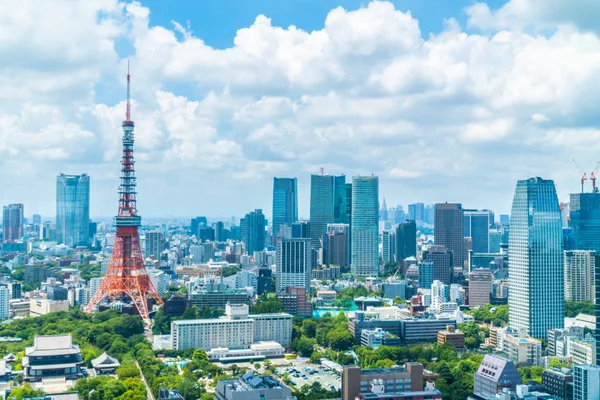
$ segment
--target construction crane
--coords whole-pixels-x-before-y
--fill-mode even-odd
[[[598,189],[596,186],[596,174],[599,172],[600,168],[600,162],[598,162],[595,168],[591,173],[590,176],[590,180],[592,181],[593,193],[598,193]]]
[[[576,167],[579,171],[581,175],[581,193],[584,193],[584,183],[586,179],[587,181],[587,176],[586,174],[577,163],[574,158],[572,160]],[[595,180],[595,175],[594,178]]]

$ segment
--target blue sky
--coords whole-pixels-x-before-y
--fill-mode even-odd
[[[240,216],[258,207],[270,215],[273,177],[298,177],[300,216],[308,216],[310,174],[324,168],[327,173],[353,175],[377,174],[380,178],[380,193],[390,206],[419,202],[461,202],[466,208],[487,208],[502,214],[509,211],[516,181],[536,175],[555,180],[562,201],[579,188],[578,173],[571,161],[574,157],[588,174],[599,159],[594,144],[600,141],[596,104],[600,104],[600,92],[594,89],[600,79],[600,2],[596,0],[515,0],[479,2],[475,0],[340,1],[323,0],[152,0],[137,2],[114,0],[53,0],[53,9],[43,9],[30,2],[7,0],[0,2],[4,36],[0,34],[0,167],[3,171],[0,204],[25,203],[26,214],[37,213],[50,217],[55,213],[54,192],[57,173],[91,175],[91,216],[109,217],[115,213],[127,59],[132,65],[133,118],[136,123],[136,166],[139,179],[139,208],[143,216]],[[190,27],[185,36],[171,21]]]

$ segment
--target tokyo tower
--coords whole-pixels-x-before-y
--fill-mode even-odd
[[[130,298],[144,321],[150,321],[147,300],[148,296],[152,298],[159,304],[163,304],[161,297],[153,285],[145,268],[140,246],[138,229],[141,224],[141,217],[137,214],[136,201],[136,181],[134,165],[134,123],[130,117],[130,75],[128,69],[127,80],[127,95],[126,118],[123,122],[122,153],[118,214],[115,218],[116,234],[111,260],[107,272],[98,289],[84,310],[89,313],[96,310],[99,303],[105,298],[116,299],[126,296]]]

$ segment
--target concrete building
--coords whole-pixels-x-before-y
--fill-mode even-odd
[[[372,330],[364,329],[361,333],[361,340],[360,342],[361,346],[367,346],[376,349],[385,344],[385,339],[392,336],[390,333],[379,328]]]
[[[435,220],[434,229],[435,245],[439,246],[443,246],[453,254],[453,266],[463,268],[463,248],[464,244],[463,235],[463,210],[461,204],[454,203],[439,203],[435,205]],[[449,285],[450,282],[443,281]]]
[[[10,307],[10,289],[6,286],[0,286],[0,320],[10,319],[11,316]]]
[[[564,297],[565,301],[577,302],[586,301],[595,302],[595,274],[596,252],[588,250],[570,250],[564,252]]]
[[[430,317],[426,318],[412,318],[402,319],[400,322],[400,336],[405,343],[415,343],[427,341],[433,341],[437,340],[438,332],[447,328],[447,326],[451,326],[456,327],[456,320],[449,318],[439,318]]]
[[[540,366],[541,364],[542,346],[541,341],[527,336],[523,334],[519,334],[511,333],[507,331],[503,337],[503,350],[510,360],[512,360],[517,366]]]
[[[441,345],[448,343],[452,345],[455,349],[460,350],[465,350],[465,336],[463,332],[456,330],[454,326],[451,325],[446,327],[447,330],[439,331],[437,337],[437,343]]]
[[[251,371],[249,371],[241,377],[237,379],[225,379],[219,381],[216,389],[215,394],[217,400],[289,400],[294,399],[291,389],[273,377],[256,375]]]
[[[327,224],[327,232],[324,237],[323,250],[322,248],[323,256],[322,264],[326,265],[329,267],[333,266],[344,267],[348,266],[349,262],[349,224]]]
[[[508,298],[510,327],[517,330],[524,329],[530,336],[545,339],[549,329],[564,327],[564,269],[561,213],[558,201],[554,181],[540,178],[531,178],[518,181],[515,191],[511,213],[509,244],[509,291]]]
[[[68,311],[69,307],[69,302],[66,300],[55,301],[47,299],[34,298],[30,300],[30,316],[35,317],[47,314],[53,312],[64,311]]]
[[[164,249],[164,241],[163,234],[159,231],[145,232],[145,251],[144,256],[147,258],[152,257],[158,261]],[[195,259],[196,262],[202,262],[202,261]]]
[[[298,288],[289,286],[283,292],[279,292],[277,296],[281,302],[285,311],[286,312],[295,316],[310,317],[312,316],[312,303],[305,288]]]
[[[171,325],[171,342],[173,350],[180,350],[190,348],[201,348],[207,351],[216,348],[250,348],[251,344],[261,341],[274,341],[287,348],[291,344],[292,326],[292,315],[285,313],[248,315],[248,306],[244,304],[239,305],[227,304],[226,309],[226,316],[217,319],[183,320],[173,321]]]
[[[416,362],[405,363],[404,367],[364,369],[355,366],[349,367],[344,367],[342,375],[342,400],[354,400],[360,395],[371,393],[372,385],[373,381],[382,381],[385,393],[417,392],[422,391],[424,386],[423,379],[423,365]]]
[[[361,276],[377,276],[379,273],[379,254],[378,250],[379,238],[379,227],[378,198],[379,181],[377,176],[354,176],[352,180],[351,255],[351,269],[354,274]]]
[[[382,286],[384,297],[390,299],[394,299],[398,297],[403,300],[407,299],[406,298],[406,289],[407,285],[405,280],[398,280],[394,281],[389,281],[383,284]]]
[[[391,262],[395,262],[395,232],[390,230],[384,230],[382,233],[382,260],[384,263]]]
[[[305,288],[308,292],[310,289],[310,284],[312,265],[312,260],[309,239],[280,238],[277,243],[276,262],[276,286],[277,292],[282,292],[288,287]]]
[[[544,370],[542,374],[542,383],[548,393],[550,394],[566,400],[572,400],[573,396],[573,374],[571,369],[567,368],[554,368]]]
[[[591,334],[587,334],[585,338],[581,339],[570,338],[566,341],[567,347],[567,356],[571,357],[573,364],[596,364],[596,343]]]
[[[600,399],[600,366],[594,365],[575,365],[573,369],[573,377],[574,375],[573,384],[574,389],[573,396],[573,400],[595,400]]]
[[[474,269],[469,275],[469,305],[471,308],[484,306],[483,305],[490,303],[490,296],[492,292],[494,278],[492,270],[486,269]]]
[[[522,380],[517,368],[513,362],[507,359],[493,355],[485,355],[485,356],[476,373],[474,379],[474,394],[482,398],[486,399],[495,397],[497,393],[501,392],[504,389],[514,390],[516,386],[521,384]]]
[[[429,262],[433,263],[433,281],[438,280],[447,285],[452,283],[453,270],[456,263],[453,261],[454,257],[453,252],[442,246],[434,245],[436,246],[431,246],[426,250],[423,251],[423,262]]]
[[[196,290],[189,293],[188,297],[191,305],[198,307],[196,308],[207,307],[216,308],[224,310],[228,303],[235,304],[249,304],[250,300],[248,292],[244,290],[234,290],[224,289],[218,291]]]

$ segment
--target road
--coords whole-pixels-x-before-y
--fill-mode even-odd
[[[135,363],[141,375],[141,379],[145,386],[147,390],[147,399],[150,400],[155,400],[155,399],[148,384],[147,384],[146,380],[144,376],[137,360],[135,360]]]

